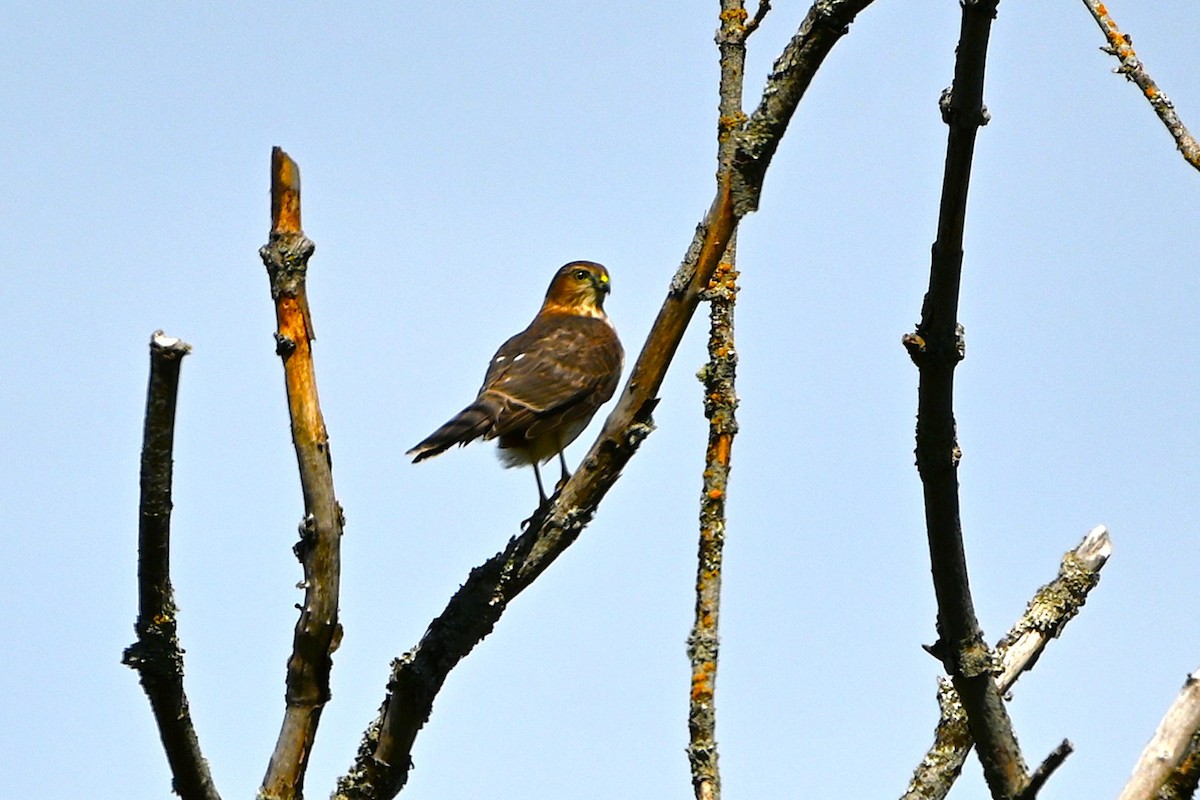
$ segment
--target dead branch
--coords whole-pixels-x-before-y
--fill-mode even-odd
[[[1133,49],[1131,36],[1120,32],[1116,23],[1108,13],[1106,6],[1098,0],[1082,0],[1104,34],[1109,43],[1103,51],[1117,58],[1120,64],[1114,71],[1125,76],[1130,81],[1137,85],[1169,132],[1186,161],[1194,167],[1200,170],[1200,145],[1187,129],[1176,113],[1173,103],[1158,87]]]
[[[735,381],[737,360],[734,339],[734,306],[736,298],[736,230],[706,294],[710,307],[709,362],[699,375],[704,386],[704,406],[709,428],[700,504],[695,613],[687,649],[691,670],[688,723],[689,739],[687,751],[696,800],[720,800],[721,786],[716,735],[715,687],[718,667],[720,600],[727,488],[733,440],[737,430]],[[731,163],[737,129],[745,120],[742,104],[746,39],[770,8],[767,0],[761,1],[755,18],[748,23],[743,0],[722,0],[719,28],[716,37],[720,55],[718,138],[718,174]]]
[[[136,670],[148,698],[173,777],[173,789],[183,800],[220,800],[206,761],[202,756],[183,685],[183,652],[177,639],[177,614],[170,577],[170,527],[175,415],[181,362],[192,348],[184,342],[156,330],[150,341],[150,370],[141,458],[138,567],[139,611],[135,627],[138,640],[124,651],[123,663]]]
[[[259,251],[269,275],[277,319],[276,349],[283,362],[292,434],[298,462],[305,509],[298,542],[293,549],[303,567],[305,596],[295,630],[292,655],[289,659],[286,682],[286,708],[281,730],[259,793],[264,800],[289,800],[302,796],[304,775],[322,709],[330,697],[329,680],[333,653],[342,636],[337,614],[340,580],[340,543],[343,526],[342,511],[335,496],[328,436],[319,405],[311,345],[314,338],[305,288],[307,263],[316,246],[303,234],[300,223],[300,183],[298,165],[277,146],[272,152],[271,182],[272,226],[268,244]]]
[[[1105,526],[1098,526],[1087,533],[1077,548],[1064,554],[1057,577],[1037,591],[1022,615],[996,647],[999,670],[995,678],[1000,694],[1006,694],[1024,671],[1032,669],[1047,644],[1061,634],[1067,623],[1081,610],[1090,592],[1099,582],[1100,572],[1111,554],[1112,544]],[[935,741],[916,770],[902,800],[943,800],[959,775],[973,744],[966,722],[966,715],[951,682],[941,677],[938,690],[940,717],[935,733]]]
[[[904,337],[905,346],[920,371],[916,459],[923,486],[930,557],[938,608],[938,640],[934,650],[944,663],[962,703],[993,798],[1014,798],[1027,787],[1029,776],[993,674],[994,661],[978,623],[972,603],[960,521],[957,470],[960,455],[953,412],[953,371],[965,354],[961,327],[957,322],[965,213],[976,132],[988,119],[982,102],[988,38],[999,0],[965,0],[952,88],[942,95],[941,110],[949,129],[937,238],[933,248],[929,287],[917,331]]]
[[[1149,800],[1158,796],[1164,785],[1189,757],[1195,759],[1194,741],[1200,734],[1200,669],[1188,676],[1181,692],[1169,709],[1136,764],[1131,777],[1117,800]],[[1190,768],[1191,776],[1195,775],[1195,765]]]
[[[351,770],[340,779],[334,797],[347,800],[391,798],[406,784],[411,765],[411,748],[449,671],[490,632],[510,601],[543,572],[577,538],[642,441],[654,428],[651,417],[659,388],[686,329],[723,256],[739,219],[755,208],[765,172],[790,119],[817,69],[853,20],[873,0],[822,0],[814,4],[773,68],[758,109],[737,133],[734,162],[720,172],[716,197],[697,230],[617,403],[594,444],[549,508],[531,518],[527,529],[500,553],[473,570],[439,617],[433,620],[418,645],[395,661],[379,718],[368,727]]]

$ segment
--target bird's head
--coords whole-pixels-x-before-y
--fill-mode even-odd
[[[565,265],[557,271],[547,291],[542,313],[560,313],[606,319],[603,303],[611,288],[608,271],[602,264],[586,261],[575,261]]]

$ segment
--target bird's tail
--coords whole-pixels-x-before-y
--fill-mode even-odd
[[[494,424],[498,410],[485,396],[463,410],[406,453],[413,456],[413,463],[435,456],[455,445],[465,445],[476,439],[489,433]]]

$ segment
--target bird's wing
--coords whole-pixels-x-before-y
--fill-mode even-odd
[[[501,401],[503,407],[487,439],[516,432],[531,438],[567,422],[592,416],[598,408],[612,396],[619,381],[624,353],[615,333],[606,321],[583,316],[538,316],[527,329],[508,340],[499,350],[490,365],[480,393]]]

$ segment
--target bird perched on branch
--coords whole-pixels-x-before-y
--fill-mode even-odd
[[[500,457],[506,467],[533,465],[541,507],[548,503],[538,466],[558,454],[564,483],[570,476],[562,450],[579,436],[600,407],[612,397],[620,380],[624,351],[602,304],[611,287],[607,268],[590,261],[574,261],[557,270],[540,309],[528,327],[505,342],[492,358],[476,400],[406,453],[414,456],[414,463],[439,454],[454,445],[465,445],[476,439],[498,439]]]

